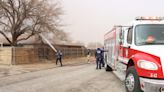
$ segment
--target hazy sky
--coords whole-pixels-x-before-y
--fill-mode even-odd
[[[160,16],[164,16],[164,1],[162,0],[62,0],[62,4],[65,14],[63,18],[63,22],[67,25],[64,29],[65,31],[70,33],[70,36],[74,39],[72,40],[77,40],[81,41],[85,43],[92,42],[99,42],[103,43],[103,37],[105,33],[109,31],[112,27],[113,25],[122,24],[126,24],[133,20],[136,16],[156,16],[154,15]]]

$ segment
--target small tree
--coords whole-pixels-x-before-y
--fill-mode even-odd
[[[59,3],[58,2],[52,5],[53,4],[49,4],[46,0],[0,0],[0,34],[2,34],[11,45],[12,46],[16,46],[19,41],[26,40],[33,36],[42,32],[54,31],[58,31],[59,27],[60,19],[59,17],[62,13],[62,11]]]

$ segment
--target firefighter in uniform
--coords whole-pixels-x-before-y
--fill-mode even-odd
[[[98,47],[95,53],[96,63],[96,69],[101,69],[102,59],[102,50],[99,48]]]
[[[62,65],[62,53],[59,49],[56,53],[56,66],[59,60],[60,62],[61,67]]]
[[[102,60],[101,58],[102,67],[106,66],[105,65],[104,60],[104,48],[101,49],[102,53]]]

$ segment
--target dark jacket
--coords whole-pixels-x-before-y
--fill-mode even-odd
[[[102,58],[102,50],[99,48],[98,48],[95,53],[95,57],[98,58]]]
[[[62,58],[62,52],[58,51],[57,50],[56,57],[58,58]]]

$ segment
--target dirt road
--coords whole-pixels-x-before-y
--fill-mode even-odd
[[[125,92],[125,89],[123,84],[113,73],[109,72],[105,72],[105,70],[104,69],[100,70],[96,70],[94,64],[83,64],[85,65],[67,66],[62,67],[58,67],[51,69],[34,72],[31,72],[23,74],[10,76],[6,77],[0,78],[0,92]]]

